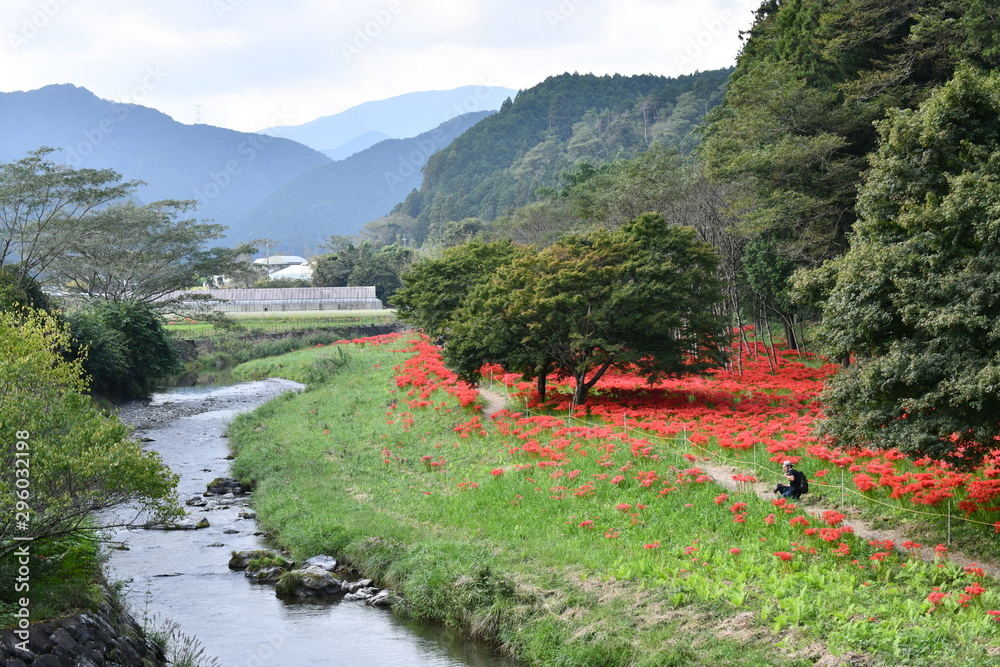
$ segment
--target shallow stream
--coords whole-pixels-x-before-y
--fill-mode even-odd
[[[129,580],[128,597],[138,619],[172,620],[184,634],[193,637],[224,667],[287,666],[413,667],[418,666],[511,666],[517,663],[497,657],[489,647],[466,641],[443,628],[407,622],[386,610],[367,606],[360,601],[289,602],[277,599],[272,586],[250,583],[241,572],[230,571],[227,565],[232,550],[268,548],[253,519],[239,517],[251,507],[234,503],[229,509],[186,508],[193,519],[207,518],[211,527],[196,530],[123,530],[113,538],[128,550],[113,550],[108,569],[113,580]],[[132,423],[180,478],[178,493],[181,500],[203,493],[211,480],[229,475],[229,446],[224,434],[229,419],[238,411],[248,409],[302,385],[275,379],[224,387],[188,387],[154,395],[150,404],[134,403],[122,406],[121,418]]]

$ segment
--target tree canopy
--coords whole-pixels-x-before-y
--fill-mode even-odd
[[[967,463],[994,447],[1000,428],[1000,174],[1000,78],[965,69],[915,111],[896,111],[878,125],[881,141],[858,201],[861,217],[847,254],[831,264],[835,285],[824,307],[823,336],[831,352],[839,356],[854,355],[854,364],[835,378],[827,394],[827,432],[844,444],[869,443],[939,457],[956,453]]]
[[[173,491],[177,478],[165,468],[156,453],[143,451],[139,443],[129,439],[129,429],[114,418],[103,415],[85,394],[86,384],[79,359],[68,361],[70,342],[68,334],[52,317],[38,310],[24,315],[0,311],[0,416],[0,430],[9,439],[0,456],[0,557],[16,547],[15,537],[28,537],[39,540],[89,532],[93,527],[133,525],[174,515],[177,505]],[[29,470],[31,486],[18,485],[22,470]],[[16,464],[16,459],[26,459],[28,464]]]
[[[181,217],[196,205],[193,201],[168,201],[141,206],[128,202],[110,205],[90,215],[87,222],[89,233],[67,240],[63,253],[52,260],[50,273],[66,290],[92,299],[151,302],[176,290],[188,289],[215,275],[236,274],[245,270],[245,256],[256,252],[256,248],[246,244],[233,248],[216,247],[205,250],[206,243],[222,237],[225,227]]]
[[[616,231],[599,230],[584,236],[568,236],[538,253],[523,253],[498,269],[494,277],[473,290],[463,306],[460,320],[445,347],[445,355],[465,377],[474,377],[483,363],[493,362],[543,381],[548,372],[575,379],[574,401],[584,403],[588,392],[610,367],[633,367],[650,380],[673,374],[700,371],[725,360],[726,320],[714,309],[722,299],[720,286],[713,273],[719,259],[709,245],[697,240],[693,229],[669,225],[661,215],[645,214]]]
[[[102,206],[130,195],[141,182],[136,181],[120,182],[121,176],[112,170],[78,169],[55,163],[46,157],[56,149],[43,147],[14,162],[0,165],[0,265],[17,264],[19,274],[37,279],[74,243],[86,243],[92,234],[94,218],[90,214]]]

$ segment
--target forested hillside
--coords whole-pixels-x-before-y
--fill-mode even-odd
[[[420,191],[412,193],[396,211],[417,219],[416,238],[420,243],[444,223],[471,217],[489,221],[535,200],[538,189],[562,186],[561,173],[583,162],[600,163],[634,156],[656,143],[688,150],[698,142],[692,131],[709,109],[721,100],[729,69],[671,78],[650,75],[626,77],[567,74],[550,77],[536,86],[522,92],[501,107],[500,112],[463,134],[445,151],[439,152],[428,161]]]

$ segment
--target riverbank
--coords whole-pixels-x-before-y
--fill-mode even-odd
[[[698,467],[695,452],[672,441],[627,434],[598,420],[501,412],[489,421],[478,415],[476,391],[455,383],[431,345],[382,338],[345,347],[347,360],[330,378],[291,400],[268,405],[233,422],[236,473],[258,484],[254,502],[261,523],[294,553],[325,551],[342,557],[403,596],[400,612],[441,621],[496,642],[505,651],[533,664],[643,665],[649,664],[836,665],[972,665],[991,661],[1000,651],[993,611],[1000,607],[992,579],[942,558],[930,564],[856,537],[836,512],[810,518],[807,508],[759,498],[749,483],[727,492]],[[342,352],[326,347],[250,363],[236,372],[300,376]],[[803,502],[819,502],[822,486]]]

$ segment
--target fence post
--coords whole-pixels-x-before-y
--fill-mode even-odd
[[[947,545],[950,549],[951,545],[951,512],[952,500],[950,496],[948,499],[947,530]]]

